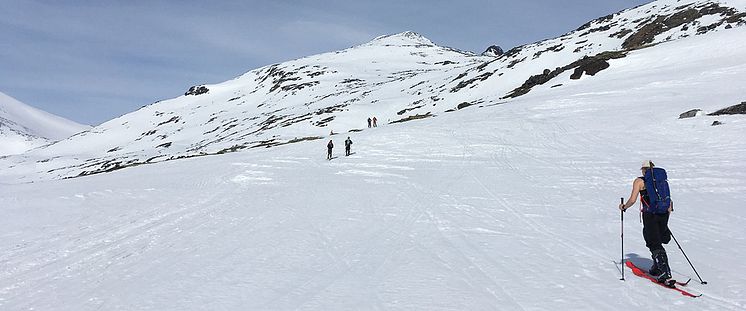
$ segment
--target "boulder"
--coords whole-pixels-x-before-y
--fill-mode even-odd
[[[580,62],[580,64],[574,71],[570,78],[574,80],[580,79],[584,72],[585,73],[591,76],[593,76],[597,73],[607,68],[611,65],[605,60],[600,58],[587,58]]]
[[[680,113],[679,119],[690,118],[697,116],[701,109],[694,109],[690,110],[681,114]]]
[[[185,96],[194,95],[200,95],[209,92],[209,89],[207,88],[203,85],[199,86],[193,86],[184,94]]]

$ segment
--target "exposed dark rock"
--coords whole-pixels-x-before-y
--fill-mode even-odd
[[[477,81],[483,81],[490,77],[493,73],[494,72],[486,72],[474,78],[468,80],[462,81],[456,86],[451,89],[450,92],[452,93],[456,92],[465,87]]]
[[[690,110],[681,114],[680,113],[679,119],[691,118],[696,116],[699,111],[700,113],[701,109],[693,109],[691,110]]]
[[[318,109],[314,112],[316,115],[320,115],[328,113],[332,113],[336,111],[344,111],[344,109],[342,109],[348,105],[346,104],[340,104],[336,105]]]
[[[559,87],[564,85],[562,84],[557,84],[552,86],[549,88],[554,88]]]
[[[607,69],[610,65],[606,60],[598,58],[589,58],[575,69],[573,73],[570,78],[574,80],[580,79],[584,73],[589,74],[587,75],[593,76],[602,70]]]
[[[453,82],[457,80],[459,80],[463,78],[468,75],[468,72],[464,72],[460,74],[450,82]]]
[[[335,116],[330,116],[314,123],[315,126],[319,127],[323,127],[327,126],[329,122],[333,121],[335,118]]]
[[[699,35],[704,34],[716,29],[720,26],[722,25],[722,21],[717,23],[716,23],[706,26],[699,27],[697,30],[697,34]]]
[[[631,49],[638,48],[642,46],[653,42],[656,35],[660,34],[666,30],[663,22],[665,18],[660,16],[652,21],[641,27],[634,33],[629,37],[622,43],[622,47],[626,49]]]
[[[576,67],[580,68],[580,76],[584,72],[589,72],[589,74],[594,75],[599,71],[608,68],[607,60],[621,58],[626,56],[626,52],[622,51],[611,51],[609,52],[604,52],[591,57],[587,56],[563,67],[558,67],[554,70],[545,69],[542,74],[531,76],[524,83],[524,84],[514,90],[503,98],[514,98],[528,93],[534,86],[544,84],[557,76],[563,72]],[[572,76],[576,76],[575,72]]]
[[[423,105],[418,105],[420,106],[409,107],[411,108],[406,108],[397,112],[397,115],[402,115],[412,110],[414,110],[425,106]]]
[[[434,63],[434,64],[439,65],[443,65],[456,64],[456,62],[451,61],[447,60],[445,61],[443,61]]]
[[[742,102],[741,104],[736,105],[725,108],[712,113],[708,114],[709,116],[726,115],[742,114],[746,114],[746,102]]]
[[[323,139],[323,137],[319,136],[308,136],[310,137],[305,137],[297,138],[297,137],[288,141],[287,144],[290,144],[305,141],[309,141]]]
[[[722,125],[723,123],[719,121],[715,120],[717,121],[714,121],[711,125],[711,126],[715,126]]]
[[[160,147],[166,148],[170,147],[172,144],[172,142],[168,142],[166,143],[161,144],[155,147],[158,148],[162,148]]]
[[[265,140],[257,142],[255,142],[257,143],[249,148],[261,148],[259,147],[269,148],[280,145],[284,144],[280,142],[279,142],[275,139],[268,139],[270,140]],[[241,147],[238,149],[242,149],[246,147],[244,146],[235,146],[237,147]],[[230,150],[227,152],[231,152],[236,150]]]
[[[607,31],[611,29],[612,25],[606,25],[591,29],[587,31],[579,35],[579,37],[582,37],[592,33],[603,31]]]
[[[530,77],[525,81],[523,85],[516,89],[503,98],[517,97],[525,94],[529,92],[533,86],[544,84],[549,81],[564,71],[562,68],[557,68],[553,71],[548,70],[550,69],[545,69],[542,74],[534,75]]]
[[[463,102],[457,105],[457,109],[460,110],[462,109],[473,105],[473,103],[465,102]]]
[[[160,126],[169,123],[173,122],[174,123],[178,123],[181,117],[175,116],[166,121],[160,123],[156,126]]]
[[[303,121],[312,119],[313,117],[311,113],[307,113],[307,114],[302,115],[287,119],[283,121],[278,125],[281,127],[287,127],[292,125]]]
[[[490,64],[494,62],[495,61],[497,61],[497,59],[493,59],[495,60],[492,60],[488,62],[486,62],[482,64],[477,67],[478,71],[482,71],[485,68]]]
[[[577,28],[576,31],[581,31],[591,27],[592,23],[600,23],[604,22],[609,21],[616,15],[614,14],[610,14],[593,20],[586,23]]]
[[[307,75],[310,77],[313,78],[317,76],[323,75],[326,72],[322,71],[318,71],[320,72],[313,72]]]
[[[554,52],[561,51],[563,48],[564,50],[564,45],[560,44],[554,46],[552,46],[544,50],[536,52],[533,57],[535,59],[539,57],[542,54],[549,51],[556,51]]]
[[[200,95],[209,92],[209,89],[207,88],[203,85],[199,86],[193,86],[184,94],[185,96],[194,95]]]
[[[507,66],[507,68],[511,69],[516,65],[526,60],[525,56],[524,58],[520,59],[516,59],[511,61]]]
[[[428,113],[422,115],[418,114],[413,116],[411,116],[401,119],[389,122],[392,124],[395,123],[400,123],[409,121],[414,120],[426,118],[434,116],[429,112],[426,112]]]
[[[633,32],[633,30],[629,29],[623,29],[619,31],[610,35],[609,37],[614,38],[620,38],[620,39]]]
[[[203,133],[203,135],[205,135],[215,132],[221,128],[219,125],[218,127],[214,128],[214,129]]]
[[[511,49],[504,53],[502,56],[507,57],[512,57],[520,53],[524,46],[519,46]]]
[[[259,129],[256,131],[263,131],[276,127],[276,123],[282,120],[287,117],[285,116],[270,115],[267,119],[257,124],[258,127],[259,125]]]
[[[746,17],[746,13],[738,13],[738,11],[729,7],[723,7],[715,3],[711,3],[697,7],[691,7],[691,5],[679,7],[680,11],[670,15],[658,16],[649,20],[626,40],[621,46],[626,49],[632,49],[639,48],[653,42],[656,36],[671,29],[673,29],[683,25],[686,28],[691,25],[697,25],[696,21],[703,16],[712,15],[719,15],[723,17],[720,21],[714,23],[707,26],[698,27],[698,34],[706,33],[715,29],[725,22],[730,23],[744,23],[744,17]]]
[[[746,12],[741,13],[735,14],[734,14],[725,19],[727,23],[737,23],[738,25],[745,24],[746,24]]]
[[[319,82],[317,81],[310,81],[312,82],[308,82],[297,84],[291,84],[280,87],[282,91],[290,91],[301,90],[301,89],[319,84]]]
[[[232,146],[218,151],[216,154],[223,154],[231,152],[234,152],[246,148],[246,146],[242,145],[234,145]]]
[[[270,93],[282,87],[282,84],[288,81],[292,81],[301,80],[301,77],[295,77],[293,72],[287,72],[273,67],[267,77],[273,77],[273,82],[272,80],[273,85],[269,91]]]
[[[693,9],[689,9],[675,13],[663,21],[667,29],[672,29],[682,25],[693,21],[703,16],[703,14],[699,10]]]
[[[729,7],[723,7],[715,3],[712,3],[700,8],[699,11],[701,15],[713,15],[718,14],[722,16],[726,16],[730,17],[739,15],[743,15],[744,13],[739,14],[738,11],[733,8]]]
[[[480,55],[487,56],[501,56],[504,54],[505,54],[503,50],[500,46],[494,45],[493,45],[489,47]]]

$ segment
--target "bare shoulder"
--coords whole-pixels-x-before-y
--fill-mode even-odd
[[[641,187],[644,186],[644,180],[641,178],[637,177],[633,182],[633,186],[637,187]]]

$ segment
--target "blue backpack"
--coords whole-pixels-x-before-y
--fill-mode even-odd
[[[667,173],[663,168],[653,167],[645,172],[643,178],[649,199],[649,202],[644,202],[648,204],[643,204],[643,211],[655,214],[664,214],[668,213],[668,209],[671,204],[670,189],[667,180]]]

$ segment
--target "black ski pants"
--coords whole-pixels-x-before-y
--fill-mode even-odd
[[[643,235],[647,246],[652,253],[658,250],[662,250],[665,251],[662,244],[666,244],[670,242],[671,236],[668,226],[669,213],[663,214],[656,214],[643,212],[642,216],[643,224]]]

